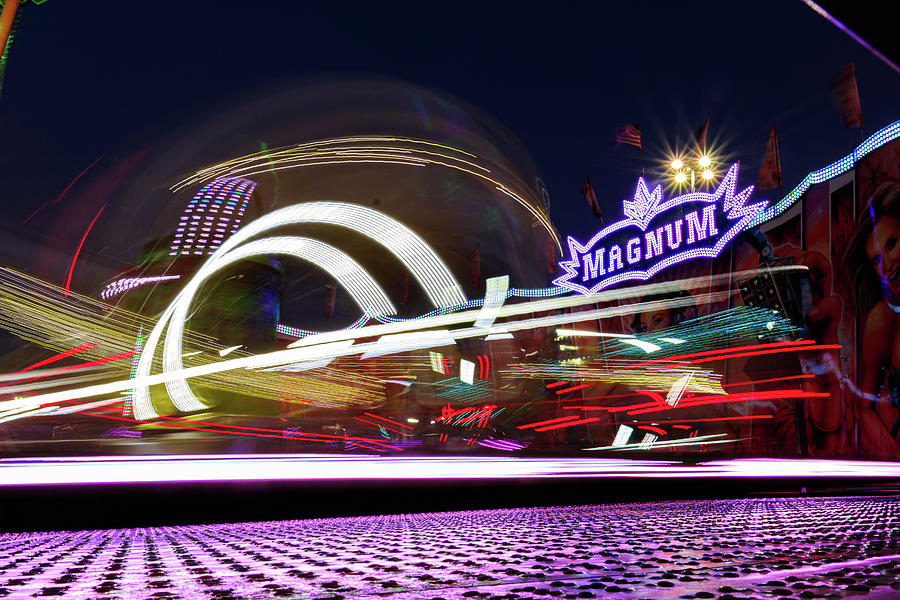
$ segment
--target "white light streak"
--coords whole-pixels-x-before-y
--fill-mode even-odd
[[[642,450],[650,449],[658,437],[656,434],[647,432],[639,443],[638,448]]]
[[[140,364],[135,380],[125,380],[46,394],[0,403],[0,410],[17,406],[35,406],[79,398],[85,398],[114,393],[135,387],[135,419],[147,420],[138,414],[137,391],[142,388],[146,394],[148,386],[242,368],[264,368],[310,360],[317,360],[347,356],[384,349],[380,341],[351,345],[327,345],[327,343],[354,339],[454,322],[473,321],[479,310],[462,313],[432,317],[415,321],[367,326],[349,331],[334,331],[304,338],[306,345],[254,356],[242,357],[199,366],[167,371],[154,375],[140,372]],[[633,313],[634,305],[626,307],[615,306],[573,313],[554,314],[546,316],[503,323],[510,332],[613,317]],[[595,301],[593,297],[580,295],[574,297],[534,301],[507,306],[501,311],[501,316],[532,313],[553,310],[553,304],[566,305],[591,304]],[[483,336],[484,328],[469,327],[449,331],[448,336],[454,340]],[[678,298],[647,303],[665,308],[693,302],[689,299]],[[158,323],[148,339],[142,359],[148,358],[147,349],[151,340],[156,344],[159,336],[154,339],[154,333],[161,329]],[[710,295],[711,301],[720,301],[729,296],[728,291]],[[436,344],[447,345],[444,336],[435,336]],[[323,343],[310,346],[313,340]],[[165,312],[160,322],[167,318]],[[155,410],[149,417],[155,416]]]
[[[473,362],[463,359],[460,362],[460,380],[464,383],[471,385],[474,383],[474,375],[475,365]]]
[[[637,347],[643,350],[647,353],[651,353],[660,350],[661,346],[642,340],[631,338],[626,338],[621,340],[624,343],[632,345]]]
[[[634,338],[635,336],[627,334],[623,334],[600,332],[586,330],[568,329],[557,329],[556,332],[557,336],[562,337],[596,337],[619,338]]]
[[[457,305],[466,302],[460,286],[447,267],[418,235],[404,225],[378,211],[357,205],[331,202],[309,202],[288,207],[268,214],[246,225],[222,244],[181,291],[163,313],[147,340],[136,371],[138,381],[149,375],[155,350],[164,329],[168,325],[163,352],[163,372],[179,372],[183,366],[181,359],[183,331],[193,297],[207,278],[233,262],[256,255],[274,253],[288,254],[311,260],[328,271],[344,286],[366,314],[377,315],[393,314],[396,310],[384,292],[364,269],[342,252],[324,243],[306,238],[286,237],[261,239],[239,246],[251,238],[272,229],[298,223],[320,223],[346,227],[363,234],[386,247],[400,260],[423,287],[430,300],[438,307]],[[181,411],[202,410],[206,406],[192,394],[185,378],[166,382],[166,387],[173,404]],[[133,406],[135,418],[145,420],[156,417],[148,388],[135,386]]]
[[[673,407],[677,406],[678,402],[684,393],[692,377],[693,373],[687,373],[675,381],[667,394],[665,401],[666,404]]]
[[[620,425],[618,430],[610,447],[621,447],[626,446],[631,435],[633,431],[633,428],[625,425]]]
[[[353,339],[373,337],[474,321],[481,310],[472,310],[395,323],[368,326],[348,331],[333,331],[303,338],[301,348],[292,344],[288,349],[250,357],[245,357],[150,375],[148,366],[153,354],[145,351],[141,358],[145,363],[145,372],[138,371],[134,380],[124,380],[0,402],[0,411],[21,407],[36,407],[57,402],[117,393],[134,387],[136,392],[142,388],[147,395],[143,413],[139,411],[139,404],[135,404],[135,418],[143,420],[157,416],[149,401],[147,386],[245,368],[259,369],[313,360],[318,360],[358,354],[374,349],[375,343],[353,345]],[[579,295],[567,297],[546,299],[504,306],[499,313],[499,317],[538,313],[564,308],[647,295],[670,288],[670,283],[636,286],[620,290],[611,290],[590,296]],[[678,298],[630,305],[624,307],[616,306],[580,312],[553,315],[504,323],[504,329],[511,331],[556,326],[591,320],[609,318],[632,313],[636,310],[673,308],[694,303],[691,299]],[[741,277],[748,271],[682,280],[686,288],[701,284],[712,285],[731,276]],[[171,316],[174,307],[170,306],[155,327],[144,348],[155,347],[165,323]],[[482,336],[485,329],[473,327],[451,330],[452,339]],[[727,291],[708,294],[708,301],[715,302],[728,297]],[[799,270],[797,266],[773,267],[772,271]],[[326,343],[344,341],[342,345],[330,346]]]
[[[505,301],[509,284],[509,277],[508,276],[489,278],[486,282],[486,292],[484,298],[484,302],[479,315],[474,324],[477,327],[489,328],[493,324],[499,313]]]

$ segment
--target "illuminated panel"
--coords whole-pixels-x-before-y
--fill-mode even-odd
[[[626,445],[634,429],[625,425],[620,425],[612,444],[614,447],[618,447]]]
[[[171,281],[179,279],[182,275],[167,275],[163,276],[153,276],[129,278],[118,279],[106,285],[100,292],[101,299],[108,300],[125,292],[136,287],[150,283],[154,283],[166,281]]]
[[[745,204],[753,190],[753,185],[737,193],[738,164],[733,164],[714,192],[691,192],[663,201],[661,185],[649,191],[643,178],[639,178],[633,200],[623,200],[624,218],[604,228],[583,245],[569,235],[567,240],[570,257],[558,264],[566,273],[554,280],[554,284],[585,294],[591,294],[607,287],[629,280],[645,281],[660,272],[683,261],[698,258],[715,258],[765,207],[767,202]]]
[[[473,385],[474,381],[474,368],[475,366],[473,362],[464,359],[460,361],[460,380],[464,383],[471,385]]]
[[[742,231],[770,220],[782,213],[813,186],[850,171],[865,155],[900,137],[900,121],[896,121],[869,137],[849,155],[821,169],[811,172],[786,196],[767,208],[766,203],[744,204],[753,190],[751,186],[736,194],[737,164],[733,165],[715,192],[691,192],[663,201],[661,187],[649,190],[643,178],[639,178],[633,200],[623,201],[625,218],[606,227],[583,245],[570,236],[567,240],[570,258],[559,263],[566,273],[553,281],[555,285],[586,294],[629,280],[646,280],[663,270],[679,262],[696,258],[712,258],[718,255],[731,240]],[[690,203],[701,203],[698,210],[658,221],[656,228],[650,224],[672,209]]]
[[[249,199],[257,185],[256,182],[238,177],[224,177],[211,181],[199,189],[189,203],[179,221],[170,250],[169,255],[196,255],[211,254],[220,246],[224,239],[236,232],[243,218]]]
[[[318,334],[319,332],[299,328],[281,323],[277,323],[276,326],[276,333],[291,337],[300,338]],[[347,327],[347,329],[353,329],[361,327],[367,324],[372,318],[368,315],[363,315],[358,319]]]

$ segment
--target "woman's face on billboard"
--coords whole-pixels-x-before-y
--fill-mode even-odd
[[[672,324],[669,309],[663,309],[661,310],[651,311],[640,314],[638,327],[634,332],[641,333],[651,331],[657,331],[668,327]]]
[[[866,248],[867,256],[879,275],[884,286],[895,296],[900,297],[900,219],[890,215],[882,215],[875,224],[874,230],[870,236]]]

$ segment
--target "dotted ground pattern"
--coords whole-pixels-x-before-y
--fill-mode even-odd
[[[508,599],[540,597],[577,598],[720,598],[840,598],[857,595],[869,598],[900,598],[900,497],[830,497],[692,501],[557,507],[70,532],[0,534],[0,596],[8,598],[59,597],[70,599],[98,598],[185,599],[279,598]]]

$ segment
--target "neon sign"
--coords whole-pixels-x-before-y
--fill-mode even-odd
[[[633,200],[623,200],[624,218],[604,228],[583,245],[569,235],[567,241],[571,258],[558,263],[566,273],[554,280],[553,284],[584,294],[591,294],[615,284],[630,280],[644,281],[667,268],[685,260],[696,258],[714,258],[767,207],[768,201],[745,204],[753,190],[752,185],[736,194],[738,164],[733,164],[714,192],[691,192],[663,201],[661,185],[649,191],[643,178],[639,178]]]

